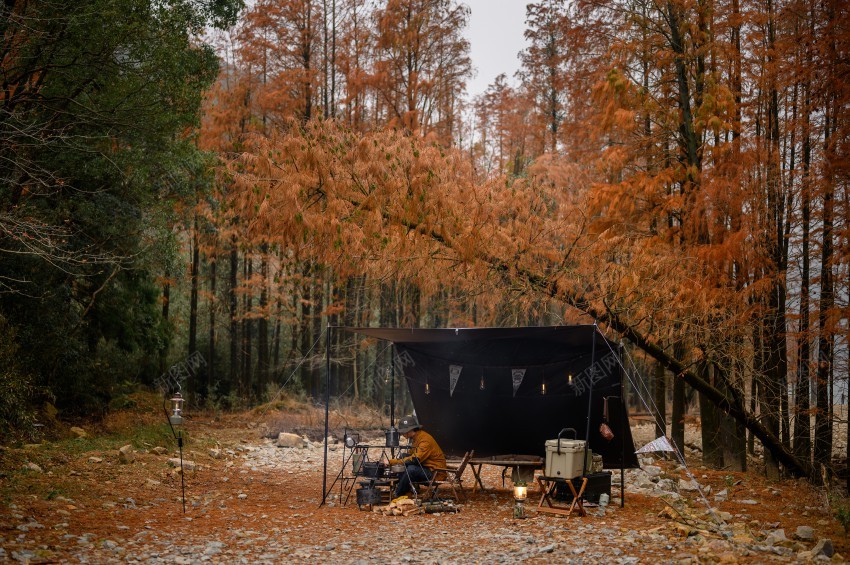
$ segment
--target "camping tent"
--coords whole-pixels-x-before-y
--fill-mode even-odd
[[[548,327],[417,329],[378,328],[342,328],[348,331],[392,342],[394,346],[394,372],[407,381],[415,410],[420,421],[449,455],[458,456],[473,448],[478,456],[513,454],[545,456],[545,441],[556,438],[563,428],[574,428],[579,439],[588,439],[592,452],[601,454],[606,468],[637,467],[637,460],[628,422],[627,406],[623,399],[619,346],[601,335],[595,325]],[[609,414],[608,423],[616,437],[606,441],[599,432],[607,397]],[[569,431],[562,437],[571,438]]]

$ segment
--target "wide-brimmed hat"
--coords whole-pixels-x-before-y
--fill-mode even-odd
[[[403,434],[420,428],[421,427],[415,415],[406,415],[399,420],[398,431]]]

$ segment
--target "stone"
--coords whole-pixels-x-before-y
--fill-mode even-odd
[[[756,505],[759,503],[755,500],[749,499],[745,499],[739,501],[740,504],[751,505]]]
[[[279,447],[293,448],[298,447],[304,447],[304,439],[299,435],[286,432],[281,432],[278,437],[276,445]]]
[[[796,539],[803,540],[807,541],[814,540],[814,531],[812,527],[803,525],[797,527],[794,536]]]
[[[651,465],[647,465],[642,468],[650,477],[653,477],[661,475],[662,471],[661,467]]]
[[[657,484],[657,488],[663,491],[668,492],[675,492],[675,482],[671,479],[660,479]]]
[[[88,458],[88,462],[93,464],[97,464],[102,463],[103,459],[99,457],[98,457],[93,456]]]
[[[777,529],[768,533],[768,534],[765,540],[765,545],[772,546],[780,544],[788,541],[784,529]]]
[[[182,468],[187,471],[193,471],[196,469],[196,465],[194,461],[190,460],[182,460]],[[167,462],[169,466],[179,470],[181,466],[181,462],[180,458],[169,458]]]
[[[824,556],[830,558],[834,555],[834,548],[832,543],[830,539],[824,539],[819,540],[816,544],[811,551],[812,555],[816,557],[823,555]]]
[[[728,489],[723,489],[715,494],[714,497],[715,501],[720,502],[726,501],[728,498]]]
[[[160,446],[156,446],[150,450],[153,454],[161,456],[167,454],[168,450],[164,447]]]
[[[71,427],[69,431],[73,435],[77,438],[83,438],[87,437],[87,432],[83,429],[79,427],[75,426]]]
[[[690,480],[680,479],[679,481],[678,488],[680,492],[684,491],[685,492],[694,492],[699,490],[699,484],[694,480]]]
[[[132,446],[128,444],[123,446],[119,449],[119,462],[122,464],[129,464],[135,462],[135,453]]]
[[[215,448],[211,448],[210,450],[209,448],[209,456],[214,459],[221,459],[222,455],[222,451],[219,449]]]
[[[44,472],[42,468],[37,464],[32,462],[28,462],[25,466],[24,468],[30,471],[31,471],[38,473],[42,473]]]

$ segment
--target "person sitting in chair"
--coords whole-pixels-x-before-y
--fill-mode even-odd
[[[444,469],[446,465],[446,458],[442,450],[436,441],[430,434],[423,430],[415,415],[407,415],[400,419],[398,427],[399,432],[408,439],[412,447],[408,456],[403,459],[391,459],[390,464],[404,464],[406,468],[405,472],[401,474],[393,496],[394,499],[407,494],[413,490],[412,483],[428,483],[432,478],[436,469]]]

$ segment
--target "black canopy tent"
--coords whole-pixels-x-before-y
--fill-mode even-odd
[[[622,376],[618,345],[607,340],[593,324],[549,327],[414,329],[390,328],[339,328],[347,331],[392,342],[395,346],[393,372],[406,380],[417,415],[420,421],[449,455],[459,456],[472,448],[481,457],[508,454],[545,456],[545,441],[557,438],[563,428],[573,428],[580,439],[586,439],[592,451],[602,455],[605,468],[630,468],[638,466],[622,386]],[[608,424],[616,437],[606,441],[599,432],[606,397],[608,401]]]

